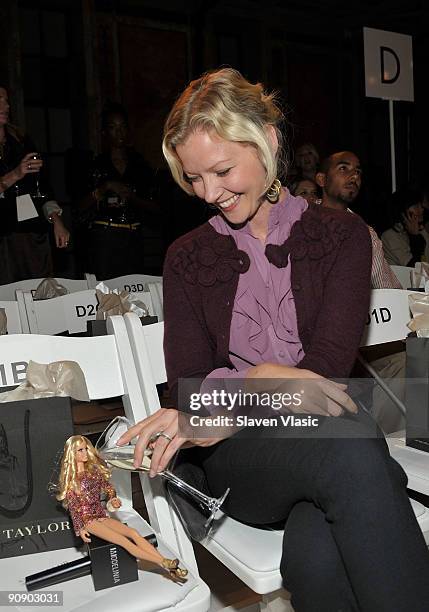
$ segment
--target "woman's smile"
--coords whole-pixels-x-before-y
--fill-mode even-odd
[[[184,173],[192,187],[196,196],[217,207],[229,222],[233,224],[241,224],[253,218],[258,211],[266,189],[265,183],[266,177],[265,169],[255,148],[245,143],[224,140],[214,131],[198,130],[190,134],[184,142],[176,147],[176,152],[181,161]]]

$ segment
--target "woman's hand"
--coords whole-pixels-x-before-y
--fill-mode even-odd
[[[25,155],[18,166],[13,171],[16,177],[16,180],[21,180],[27,174],[38,173],[43,165],[43,160],[39,159],[34,159],[38,152],[33,152]]]
[[[70,238],[70,233],[65,226],[61,218],[55,211],[51,216],[51,221],[52,219],[55,240],[56,248],[65,248],[68,246]]]
[[[202,446],[211,446],[218,442],[223,438],[204,438],[198,439],[194,438],[190,439],[179,437],[178,432],[178,420],[179,412],[175,409],[168,409],[162,408],[153,414],[130,428],[118,441],[119,446],[130,442],[134,437],[138,437],[134,457],[134,467],[138,467],[142,464],[144,451],[147,447],[151,447],[153,451],[151,458],[151,466],[149,475],[152,477],[164,470],[177,451],[183,446],[189,446],[193,445]],[[155,435],[160,432],[169,437],[159,436],[154,440]]]
[[[91,541],[90,534],[86,529],[82,528],[79,532],[79,534],[82,540],[86,543],[92,542]]]
[[[292,403],[287,406],[288,411],[296,413],[318,414],[328,416],[340,416],[346,411],[352,413],[357,413],[358,409],[353,401],[346,392],[347,385],[334,382],[319,375],[309,370],[271,363],[264,363],[250,369],[248,373],[249,390],[256,392],[276,392],[287,393],[291,396],[295,393],[299,395],[301,400],[299,405]],[[258,379],[264,382],[259,383]],[[280,379],[284,380],[281,384]]]

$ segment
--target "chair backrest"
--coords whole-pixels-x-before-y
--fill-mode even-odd
[[[40,363],[48,363],[65,360],[77,362],[83,371],[91,400],[122,396],[126,417],[132,420],[135,408],[143,403],[143,399],[123,317],[117,316],[108,318],[107,325],[108,335],[88,338],[75,338],[35,335],[14,334],[0,337],[0,388],[19,384],[25,380],[27,367],[30,360]],[[120,471],[113,474],[116,487],[124,503],[132,507],[131,480],[128,473]]]
[[[23,329],[20,311],[17,301],[0,301],[0,309],[4,309],[6,314],[7,322],[7,334],[15,334],[22,333],[27,330]]]
[[[0,285],[0,300],[16,300],[16,290],[27,291],[31,291],[34,293],[38,286],[44,279],[42,277],[37,279],[28,279],[5,285]],[[60,278],[54,279],[61,285],[63,286],[71,293],[85,290],[90,288],[87,280],[79,280]]]
[[[136,422],[155,412],[160,408],[160,403],[156,385],[167,381],[163,348],[164,323],[158,323],[151,325],[142,326],[138,318],[132,313],[127,313],[124,318],[135,363],[138,377],[144,400],[141,405],[134,405],[135,411],[132,419]],[[164,488],[160,486],[158,479],[148,479],[141,475],[141,482],[151,525],[156,525],[156,530],[162,533],[164,541],[179,554],[194,571],[198,571],[192,544],[186,534],[179,518],[166,499]]]
[[[404,289],[409,289],[412,287],[411,280],[411,272],[415,269],[411,267],[391,265],[392,270]]]
[[[368,346],[390,342],[405,339],[410,332],[410,330],[407,326],[411,319],[411,315],[408,303],[408,296],[412,291],[393,289],[374,289],[371,293],[371,298],[369,311],[365,328],[361,343],[361,346]]]
[[[34,300],[31,292],[22,292],[28,321],[29,333],[52,335],[65,332],[74,333],[81,333],[86,331],[88,321],[97,319],[98,302],[94,289],[73,293],[46,300]],[[144,292],[138,295],[149,309],[150,314],[154,314],[150,292]]]
[[[118,289],[121,291],[126,291],[132,293],[146,291],[146,287],[147,283],[162,283],[162,277],[158,276],[138,274],[133,274],[115,278],[103,280],[103,282],[110,290]],[[99,278],[97,282],[101,282]]]
[[[154,313],[158,318],[158,322],[164,321],[163,312],[163,289],[162,282],[151,282],[146,284],[147,289],[151,296],[154,312]]]

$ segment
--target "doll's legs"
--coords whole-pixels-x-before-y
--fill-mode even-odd
[[[94,520],[88,523],[85,528],[88,532],[107,541],[121,546],[126,549],[129,553],[138,559],[149,561],[162,566],[163,557],[152,545],[143,538],[144,544],[137,542],[136,531],[121,523],[115,519],[107,518],[104,520]]]
[[[162,556],[155,547],[146,540],[136,529],[132,528],[125,524],[113,518],[109,518],[107,521],[109,525],[113,530],[126,537],[130,539],[141,549],[147,552],[148,555],[156,555],[158,560],[157,562],[160,564],[164,558]]]
[[[95,520],[90,522],[86,526],[87,531],[105,540],[123,547],[132,555],[138,559],[149,561],[158,565],[169,572],[172,578],[183,580],[187,575],[187,570],[180,568],[178,559],[168,559],[162,556],[157,549],[153,546],[143,537],[135,529],[131,528],[117,520],[112,518],[106,518],[105,520],[99,521]]]

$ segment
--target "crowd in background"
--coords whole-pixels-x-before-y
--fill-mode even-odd
[[[54,275],[80,277],[87,271],[102,279],[135,273],[161,274],[165,250],[174,239],[199,225],[212,216],[213,211],[181,193],[165,169],[154,170],[133,147],[126,109],[115,103],[106,103],[100,121],[102,149],[99,153],[87,151],[70,151],[66,158],[66,180],[71,199],[70,213],[65,224],[61,217],[63,209],[57,202],[47,179],[47,173],[36,147],[10,120],[10,106],[5,88],[0,86],[0,198],[5,200],[7,212],[3,219],[0,245],[3,267],[0,285],[28,278]],[[343,204],[368,221],[378,216],[367,212],[377,208],[379,223],[374,227],[381,239],[386,262],[394,265],[411,266],[418,261],[429,261],[429,201],[426,187],[413,184],[402,186],[383,202],[366,190],[366,211],[361,205],[359,196],[365,176],[359,161],[359,178],[352,176],[349,181],[351,188]],[[313,144],[308,142],[298,146],[288,160],[287,175],[283,181],[293,195],[300,196],[310,203],[326,205],[327,197],[323,198],[322,178],[324,162]],[[36,217],[24,221],[17,221],[15,199],[27,193],[31,194],[37,210]],[[59,259],[56,248],[65,249],[67,256]]]

